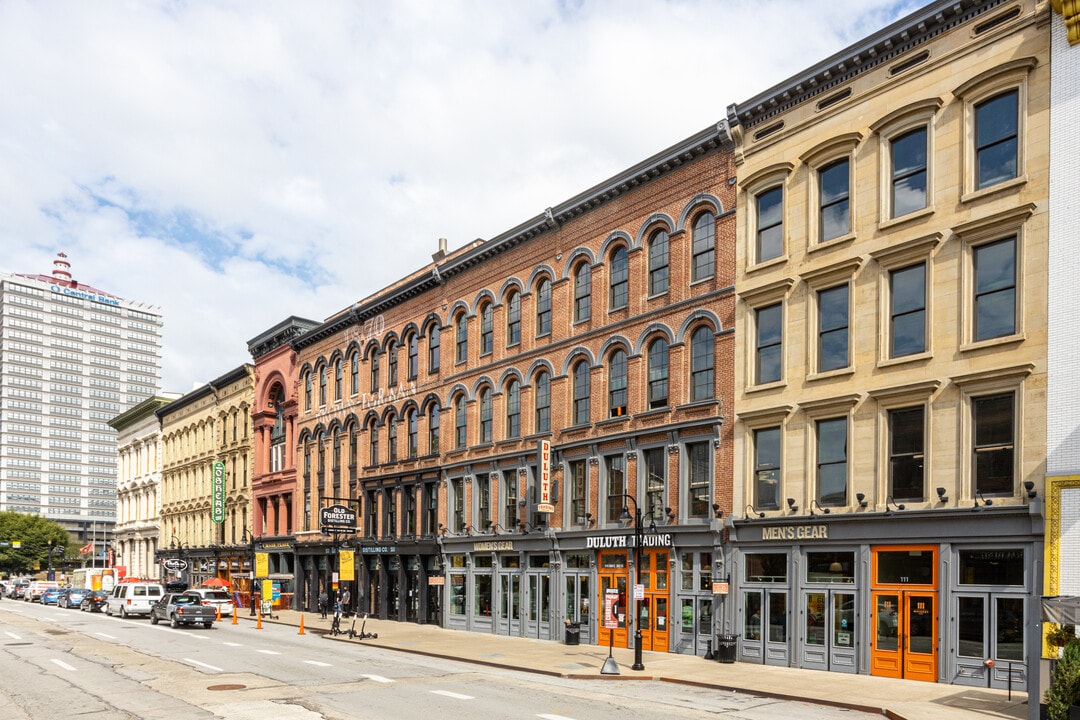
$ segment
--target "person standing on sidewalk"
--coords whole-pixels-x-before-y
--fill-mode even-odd
[[[327,591],[323,587],[320,591],[318,599],[319,609],[322,619],[326,619],[328,610],[329,600]]]
[[[347,586],[342,591],[340,602],[341,611],[344,617],[349,617],[350,613],[351,593]]]

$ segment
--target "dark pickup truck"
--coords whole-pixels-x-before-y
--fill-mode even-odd
[[[189,624],[201,624],[209,630],[216,618],[216,608],[202,605],[202,600],[198,595],[186,593],[168,593],[151,606],[150,617],[151,623],[156,625],[161,621],[168,621],[173,628]]]

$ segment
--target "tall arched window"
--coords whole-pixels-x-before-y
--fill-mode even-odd
[[[666,407],[668,403],[668,342],[660,337],[649,346],[648,355],[648,401],[650,409]]]
[[[415,458],[418,454],[418,412],[414,409],[410,409],[407,413],[408,454],[408,458]]]
[[[710,212],[706,211],[698,215],[693,223],[692,258],[692,270],[691,281],[698,281],[713,277],[715,272],[714,266],[715,250],[715,216]]]
[[[304,376],[305,384],[305,410],[310,410],[312,406],[312,379],[311,372],[307,371]]]
[[[550,431],[550,375],[545,372],[541,372],[536,375],[534,383],[535,389],[534,395],[535,399],[535,432],[540,433]]]
[[[624,350],[618,349],[610,355],[608,376],[609,382],[608,395],[609,417],[620,417],[625,415],[627,411],[627,356]]]
[[[343,365],[340,358],[335,361],[335,387],[334,392],[335,400],[338,401],[342,400],[343,382]]]
[[[373,394],[377,393],[380,383],[380,354],[378,350],[373,348],[369,359],[370,367],[370,392]]]
[[[536,310],[537,314],[536,325],[536,333],[537,337],[551,334],[551,285],[549,280],[545,278],[540,280],[537,285],[536,298]]]
[[[610,309],[618,309],[626,307],[628,303],[629,285],[628,256],[625,246],[620,246],[613,251],[610,260],[610,282],[609,303]]]
[[[520,387],[517,380],[510,380],[506,387],[505,398],[506,396],[506,438],[516,438],[520,436]]]
[[[429,332],[428,341],[428,356],[429,373],[435,373],[439,371],[440,367],[440,336],[441,332],[438,324],[433,324]]]
[[[277,472],[284,469],[286,444],[286,422],[284,404],[284,389],[279,385],[272,389],[269,403],[274,415],[274,424],[271,429],[270,438],[270,472]]]
[[[465,448],[467,444],[466,404],[463,396],[459,396],[455,402],[455,448],[460,449]]]
[[[510,292],[507,297],[506,305],[507,307],[507,346],[513,346],[520,343],[520,313],[521,307],[520,302],[520,295],[516,292]]]
[[[493,306],[490,302],[483,305],[480,314],[481,318],[480,337],[480,348],[479,352],[480,356],[490,355],[493,351]]]
[[[327,397],[327,370],[325,365],[321,365],[319,371],[319,405],[323,407],[326,403]]]
[[[589,320],[591,316],[591,270],[587,262],[582,262],[576,267],[574,278],[574,322],[581,322]]]
[[[411,333],[408,339],[408,364],[407,371],[409,380],[415,380],[418,375],[418,344],[419,342],[417,333]]]
[[[579,425],[588,423],[590,418],[590,383],[588,362],[580,361],[573,367],[573,424]]]
[[[386,422],[388,429],[388,462],[397,462],[397,442],[398,420],[396,415],[390,414]]]
[[[669,241],[667,232],[663,230],[657,230],[651,237],[649,245],[649,270],[648,283],[650,296],[667,293],[669,285]]]
[[[369,429],[369,464],[373,466],[379,464],[379,426],[375,421],[371,421]]]
[[[696,329],[692,335],[691,346],[691,401],[711,400],[714,396],[714,333],[710,328],[702,326]]]
[[[455,321],[456,325],[455,352],[455,363],[464,363],[467,358],[467,332],[466,315],[460,312]]]
[[[428,453],[435,454],[440,451],[440,420],[441,408],[438,403],[434,403],[429,407],[428,414]]]
[[[492,426],[492,394],[490,388],[484,388],[480,393],[480,437],[479,439],[481,443],[489,443],[493,441]]]
[[[351,392],[352,396],[359,393],[359,373],[360,359],[358,351],[354,351],[351,355],[350,360]]]
[[[388,365],[388,388],[395,388],[398,384],[398,345],[396,341],[392,341],[387,345]]]

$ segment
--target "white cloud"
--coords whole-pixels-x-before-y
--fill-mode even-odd
[[[246,341],[290,315],[322,319],[426,263],[441,236],[453,247],[500,233],[724,117],[728,104],[744,100],[888,24],[918,5],[887,0],[642,0],[322,2],[188,3],[175,1],[84,3],[12,0],[0,4],[0,55],[5,103],[0,104],[0,243],[5,249],[4,271],[48,274],[54,252],[66,251],[79,281],[165,310],[164,390],[185,391],[248,360]]]

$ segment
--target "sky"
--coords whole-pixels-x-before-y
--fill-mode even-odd
[[[726,117],[727,106],[745,101],[927,4],[922,0],[279,0],[219,2],[214,0],[108,1],[0,0],[0,271],[49,275],[56,252],[66,252],[76,281],[159,309],[164,313],[162,391],[185,393],[251,360],[246,342],[292,315],[320,321],[429,263],[442,237],[451,251],[479,238],[492,238]]]

